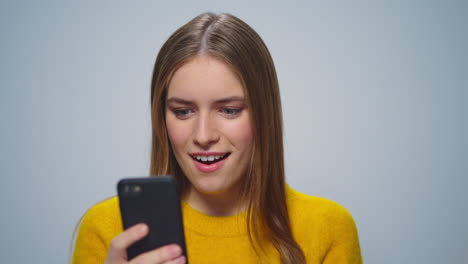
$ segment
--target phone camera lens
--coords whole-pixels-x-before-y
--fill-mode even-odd
[[[133,186],[133,191],[136,193],[140,193],[141,191],[141,186],[137,185]]]

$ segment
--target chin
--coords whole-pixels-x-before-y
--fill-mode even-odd
[[[224,193],[228,188],[224,184],[214,180],[215,179],[203,179],[205,180],[200,180],[192,184],[192,185],[197,192],[209,195],[215,195]]]

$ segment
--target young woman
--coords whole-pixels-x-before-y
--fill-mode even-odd
[[[150,174],[154,176],[171,174],[177,178],[181,197],[188,256],[189,263],[362,263],[356,226],[350,214],[341,206],[328,200],[299,193],[286,185],[283,156],[282,114],[278,83],[273,62],[268,49],[255,31],[242,21],[231,15],[206,13],[197,17],[173,33],[160,50],[154,68],[151,90],[152,120],[152,149]],[[80,226],[73,259],[73,263],[184,263],[188,261],[177,245],[168,245],[143,254],[128,262],[125,249],[148,234],[148,226],[140,224],[123,231],[117,198],[112,198],[94,206],[85,215]]]

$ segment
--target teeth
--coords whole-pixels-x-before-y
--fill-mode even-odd
[[[224,155],[217,155],[205,156],[197,155],[193,157],[196,157],[194,158],[200,161],[206,162],[207,161],[211,161],[209,162],[216,160],[218,160],[224,157]]]

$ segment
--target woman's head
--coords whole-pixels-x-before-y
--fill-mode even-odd
[[[218,62],[222,62],[237,78],[243,90],[245,101],[245,106],[249,113],[253,137],[253,151],[248,170],[259,176],[250,179],[246,175],[246,186],[256,186],[256,193],[260,192],[260,187],[268,184],[267,179],[261,179],[262,170],[276,169],[283,172],[281,113],[278,84],[272,59],[265,45],[257,33],[241,20],[226,14],[216,15],[207,13],[198,16],[175,32],[163,46],[159,54],[154,68],[151,94],[153,123],[152,175],[175,174],[181,184],[183,193],[191,183],[187,181],[172,150],[167,132],[165,111],[167,107],[166,102],[170,85],[175,73],[182,67],[190,62],[194,62],[195,58],[210,58]],[[276,178],[269,180],[280,182],[284,180]],[[260,165],[271,162],[268,167]],[[268,157],[271,153],[276,157]],[[265,175],[271,175],[264,171]]]
[[[285,199],[285,189],[282,132],[282,114],[278,83],[272,58],[265,44],[254,30],[240,19],[228,14],[215,15],[207,13],[198,16],[174,32],[160,50],[154,67],[151,90],[152,136],[151,175],[172,174],[177,178],[182,196],[186,193],[193,184],[201,191],[216,193],[237,186],[240,201],[246,202],[249,210],[249,228],[252,232],[253,242],[259,242],[262,234],[266,235],[280,253],[284,262],[302,263],[303,257],[301,250],[292,238]],[[203,151],[220,151],[215,158],[223,158],[233,152],[232,166],[226,166],[230,171],[218,182],[205,182],[196,176],[204,173],[195,170],[193,159],[197,159],[197,152],[203,156]],[[184,121],[184,115],[190,115],[192,108],[186,108],[190,104],[200,111],[199,119],[187,125]],[[244,110],[235,118],[228,120],[214,117],[228,117],[234,108]],[[219,108],[211,107],[218,99],[223,101]],[[217,90],[215,78],[223,84],[230,83],[233,85],[222,85]],[[226,104],[226,98],[238,98],[236,102],[230,101]],[[209,148],[219,142],[220,148]],[[191,146],[187,148],[187,140],[191,140]],[[238,130],[229,129],[229,124]],[[197,71],[201,74],[206,76],[197,76]]]

